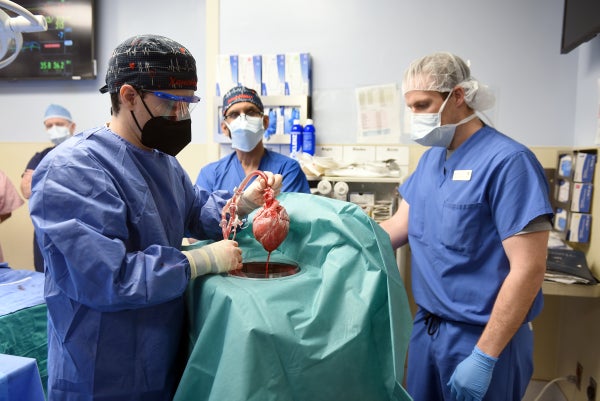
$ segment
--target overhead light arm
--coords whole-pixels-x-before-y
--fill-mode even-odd
[[[47,30],[47,22],[43,15],[34,15],[26,9],[19,5],[9,0],[0,0],[0,69],[9,65],[19,54],[23,43],[22,32],[39,32]],[[8,52],[10,44],[14,41],[15,46],[14,51],[9,57],[5,58]],[[19,15],[15,17],[10,17],[3,9],[9,10]]]

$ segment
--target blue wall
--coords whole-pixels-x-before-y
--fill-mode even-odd
[[[576,50],[578,56],[577,85],[576,98],[574,102],[575,108],[574,142],[575,146],[582,147],[593,145],[600,145],[600,142],[595,142],[596,134],[600,135],[600,37],[597,37],[589,42],[582,45]]]
[[[355,88],[363,86],[400,83],[403,70],[412,59],[434,51],[447,50],[470,60],[473,74],[497,93],[497,104],[490,115],[497,128],[529,146],[593,146],[595,140],[598,109],[598,79],[600,75],[600,38],[596,38],[566,55],[560,55],[560,46],[563,0],[491,0],[419,1],[391,0],[278,0],[225,0],[220,2],[220,38],[210,38],[219,42],[219,53],[270,53],[303,51],[311,53],[313,60],[313,114],[321,143],[354,143],[356,136]],[[172,37],[187,46],[196,57],[200,68],[205,65],[205,10],[206,0],[173,0],[166,5],[162,0],[98,0],[97,41],[98,79],[91,81],[67,82],[0,82],[0,97],[3,123],[0,127],[0,142],[37,142],[46,140],[41,124],[42,113],[49,102],[59,102],[71,109],[80,129],[102,124],[109,119],[109,98],[96,90],[102,86],[108,57],[117,43],[136,33],[157,33]],[[206,143],[205,122],[206,108],[196,107],[193,116],[194,143]],[[201,97],[214,96],[213,88],[207,88],[201,83],[198,91]]]

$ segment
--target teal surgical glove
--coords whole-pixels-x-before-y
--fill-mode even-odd
[[[236,241],[230,240],[222,240],[188,251],[182,251],[190,263],[191,279],[201,275],[212,273],[223,273],[242,268],[242,252]]]
[[[488,389],[491,380],[494,367],[498,359],[487,355],[476,346],[470,356],[461,362],[456,368],[447,385],[450,387],[453,399],[459,401],[481,401]]]

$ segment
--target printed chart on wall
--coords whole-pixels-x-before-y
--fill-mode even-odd
[[[401,109],[399,91],[396,84],[364,87],[356,89],[356,95],[358,115],[357,143],[399,143],[401,138],[401,120],[400,111]]]

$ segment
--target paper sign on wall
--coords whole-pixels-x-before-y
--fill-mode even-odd
[[[388,84],[390,85],[373,86],[365,87],[356,89],[356,93],[358,116],[358,122],[357,143],[399,143],[401,133],[400,102],[399,91],[396,84]]]

